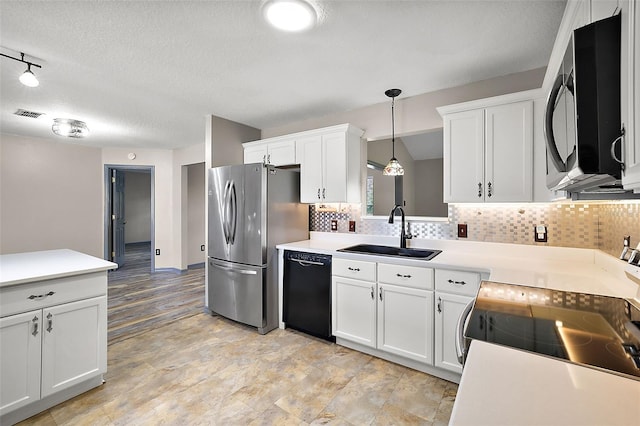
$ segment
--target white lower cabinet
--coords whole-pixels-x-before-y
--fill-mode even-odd
[[[42,310],[38,310],[10,316],[0,319],[0,414],[15,410],[40,399],[41,369],[41,348]]]
[[[376,304],[375,297],[376,283],[337,276],[332,276],[332,331],[334,336],[342,338],[371,347],[376,347]]]
[[[382,350],[429,364],[433,364],[433,291],[410,288],[387,284],[379,284],[378,291],[379,298],[378,302],[377,347]]]
[[[475,272],[448,270],[437,269],[435,273],[435,302],[436,306],[435,319],[435,366],[447,370],[458,373],[462,373],[462,365],[458,362],[455,342],[457,338],[456,329],[459,319],[466,305],[473,300],[478,290],[480,282],[480,274]]]
[[[0,415],[4,414],[79,383],[106,371],[106,297],[103,296],[6,317],[0,319],[0,369],[2,380],[0,398]]]
[[[14,423],[98,385],[107,369],[107,322],[106,271],[89,274],[0,288],[0,423]]]
[[[452,371],[462,373],[462,366],[458,361],[455,347],[456,331],[457,322],[465,307],[474,298],[470,297],[436,291],[435,295],[436,303],[435,328],[435,366]]]
[[[332,324],[334,336],[386,352],[429,364],[433,363],[433,281],[433,269],[357,261],[334,258],[332,268],[333,272],[332,283]]]

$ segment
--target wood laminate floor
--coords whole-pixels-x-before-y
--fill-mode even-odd
[[[203,312],[204,269],[197,269],[183,273],[151,273],[142,266],[127,277],[122,270],[109,277],[109,325],[108,370],[105,384],[20,423],[26,425],[293,425],[320,424],[353,425],[447,425],[458,385],[386,361],[293,331],[277,329],[263,336],[249,327]]]

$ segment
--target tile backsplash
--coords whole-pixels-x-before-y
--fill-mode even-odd
[[[485,204],[449,204],[449,221],[433,222],[409,221],[410,232],[418,238],[439,239],[457,239],[457,224],[466,223],[468,227],[468,240],[478,241],[585,248],[596,248],[615,256],[620,256],[623,236],[630,235],[633,249],[640,241],[640,201],[616,202],[609,202],[502,204],[491,205]],[[400,235],[400,221],[396,220],[394,224],[388,224],[386,219],[361,219],[360,204],[333,205],[338,211],[322,211],[314,205],[310,205],[310,231],[330,232],[330,225],[332,218],[338,221],[338,232],[348,232],[348,221],[356,221],[356,233],[379,235]],[[544,243],[534,242],[534,229],[535,225],[546,225],[548,232],[548,241]]]

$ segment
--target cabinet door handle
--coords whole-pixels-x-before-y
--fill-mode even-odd
[[[397,273],[396,276],[402,278],[410,278],[413,277],[409,274],[404,275],[402,274]]]
[[[45,298],[49,296],[51,296],[55,294],[55,292],[51,291],[47,292],[49,293],[38,295],[30,295],[28,298],[28,299],[33,300],[40,300]]]
[[[48,324],[48,326],[46,330],[50,333],[52,330],[52,315],[50,312],[47,316]]]
[[[266,159],[266,155],[267,154],[263,155],[263,164],[266,164],[267,160]]]
[[[321,197],[321,190],[322,189],[318,188],[317,197],[319,200]]]
[[[451,284],[466,285],[466,282],[464,281],[454,281],[456,280],[449,279],[447,282]]]
[[[33,329],[32,334],[34,337],[37,336],[38,332],[38,317],[36,316],[32,319],[33,325]]]
[[[356,272],[359,272],[360,270],[361,269],[357,268],[348,267],[348,270]]]
[[[492,195],[492,184],[490,181],[488,184],[488,197],[491,197]]]
[[[489,327],[488,331],[491,332],[493,331],[493,321],[494,323],[493,317],[489,317]]]
[[[383,291],[382,287],[380,287],[379,292],[379,298],[381,302],[383,299],[382,293]]]
[[[374,293],[374,288],[375,287],[371,286],[371,293],[370,291],[371,299],[374,300],[375,300]]]
[[[326,197],[326,188],[323,188],[322,191],[322,199],[325,199]]]
[[[270,164],[270,154],[268,154],[267,157],[267,164]]]
[[[624,126],[621,130],[621,134],[613,141],[611,145],[610,152],[612,159],[613,159],[621,165],[621,168],[624,172],[625,168],[625,164],[623,160],[618,158],[616,155],[615,150],[616,143],[624,140],[625,131]],[[623,158],[624,156],[624,151],[621,151]],[[624,143],[620,146],[624,147]]]
[[[438,313],[441,313],[442,311],[442,307],[441,302],[442,304],[442,300],[439,296],[438,298],[437,309]]]
[[[482,182],[478,182],[478,198],[482,198]]]

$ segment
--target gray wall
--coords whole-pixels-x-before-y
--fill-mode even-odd
[[[64,248],[71,249],[102,258],[103,254],[103,201],[102,197],[103,175],[100,149],[59,142],[53,139],[42,139],[0,134],[0,254]]]
[[[124,171],[125,179],[125,243],[146,242],[151,241],[151,176],[150,172]]]
[[[205,203],[206,199],[205,182],[205,167],[204,163],[200,163],[187,166],[188,192],[187,200],[188,204],[187,221],[188,243],[188,265],[192,265],[202,263],[206,261],[206,252],[200,250],[201,245],[205,244]]]
[[[415,179],[414,183],[416,192],[416,210],[427,216],[440,217],[448,215],[448,207],[443,201],[443,159],[431,159],[429,160],[420,160],[415,162],[414,172]]]

